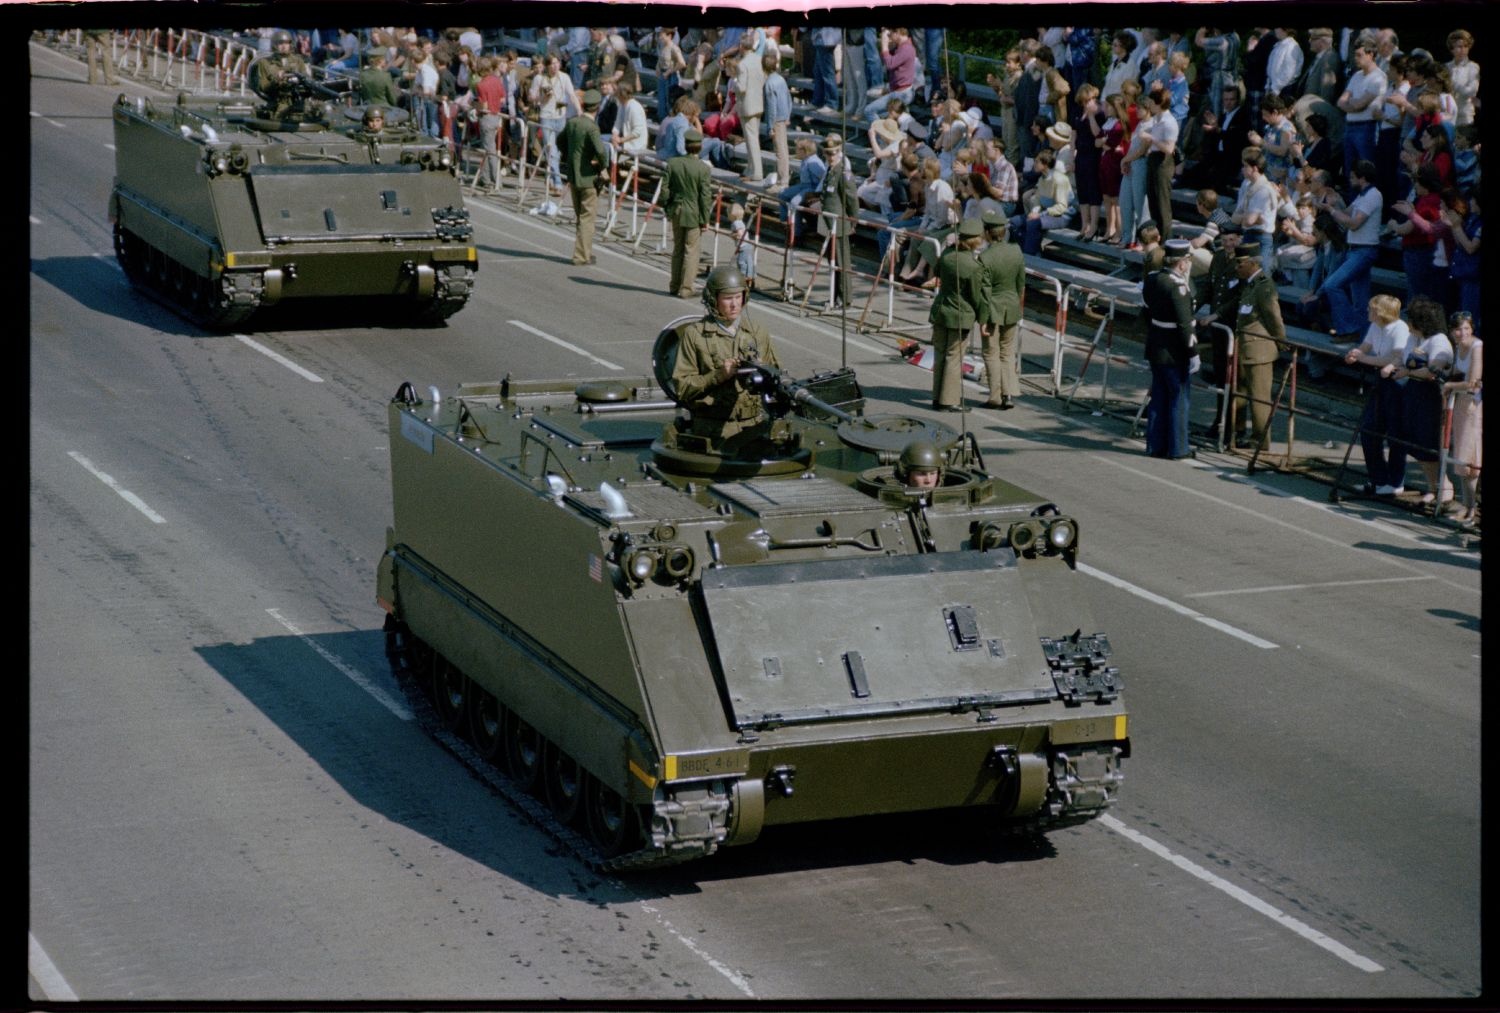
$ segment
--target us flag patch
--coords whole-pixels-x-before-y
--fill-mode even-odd
[[[597,554],[589,554],[589,575],[595,582],[602,582],[602,560]]]

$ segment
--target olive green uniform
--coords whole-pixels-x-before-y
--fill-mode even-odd
[[[1273,280],[1262,270],[1251,279],[1241,283],[1239,300],[1235,307],[1234,324],[1237,346],[1237,379],[1234,412],[1237,419],[1248,394],[1253,445],[1263,449],[1267,446],[1271,408],[1272,366],[1278,357],[1286,335],[1280,310],[1278,290]]]
[[[978,261],[984,273],[988,298],[978,309],[978,322],[982,328],[982,351],[990,401],[1019,395],[1018,358],[1019,347],[1018,332],[1022,312],[1021,303],[1025,285],[1024,256],[1018,245],[1002,241],[993,241],[979,254]]]
[[[298,52],[285,53],[273,53],[257,60],[252,67],[252,89],[269,104],[271,118],[281,118],[294,111],[295,105],[291,96],[285,93],[283,86],[284,78],[288,75],[297,75],[305,79],[310,76],[306,61]]]
[[[759,395],[739,378],[721,382],[719,374],[725,361],[732,358],[780,368],[769,333],[742,310],[736,329],[731,333],[710,311],[702,319],[682,325],[678,330],[679,342],[673,376],[678,402],[691,410],[693,434],[726,439],[762,423],[767,418]]]
[[[821,195],[820,232],[832,237],[838,280],[838,286],[835,298],[846,305],[850,302],[851,270],[850,234],[856,223],[858,212],[857,183],[843,171],[844,167],[842,161],[839,166],[831,168],[825,174]]]
[[[935,406],[946,407],[958,406],[962,397],[962,360],[969,333],[977,320],[980,306],[989,303],[986,275],[973,250],[953,248],[942,255],[938,263],[939,288],[929,315],[932,331],[935,360],[933,366],[933,400]]]
[[[557,141],[560,154],[562,175],[570,187],[576,223],[575,245],[572,260],[573,265],[586,265],[592,262],[592,245],[597,215],[598,187],[601,174],[608,164],[608,150],[603,142],[597,122],[590,113],[581,113],[568,120]]]
[[[399,104],[399,92],[389,71],[384,68],[366,67],[359,74],[356,89],[362,106],[380,105],[390,108],[397,108]]]
[[[662,206],[673,227],[673,246],[669,292],[684,298],[691,297],[693,282],[698,272],[700,231],[711,221],[711,171],[697,154],[690,153],[669,158],[663,183]]]

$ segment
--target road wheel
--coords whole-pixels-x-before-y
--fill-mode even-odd
[[[467,701],[469,738],[486,761],[495,762],[502,756],[505,741],[503,731],[503,709],[496,698],[486,690],[476,684],[471,683]]]
[[[564,823],[571,823],[581,812],[584,793],[584,773],[573,758],[554,744],[549,744],[545,752],[544,787],[545,800],[557,818]]]
[[[540,785],[544,739],[527,723],[512,711],[506,711],[504,725],[504,751],[507,771],[518,787],[525,791],[533,791]]]
[[[463,732],[467,698],[470,692],[469,680],[465,674],[445,658],[438,655],[433,665],[432,687],[434,704],[439,715],[448,729],[455,732]]]
[[[617,793],[590,774],[587,778],[585,802],[587,829],[592,840],[607,857],[613,857],[638,848],[642,843],[641,826],[636,808]]]

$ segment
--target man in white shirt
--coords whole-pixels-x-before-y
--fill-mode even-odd
[[[1374,161],[1376,154],[1376,137],[1377,123],[1375,116],[1387,88],[1387,74],[1377,66],[1374,46],[1366,39],[1355,45],[1354,56],[1356,69],[1336,104],[1345,114],[1344,151],[1344,165],[1352,166],[1361,159]]]
[[[1267,94],[1280,94],[1297,80],[1302,71],[1304,56],[1295,34],[1295,29],[1277,27],[1274,31],[1278,40],[1271,51],[1267,65]],[[1284,96],[1288,102],[1294,100],[1297,96]]]
[[[1260,245],[1260,261],[1262,270],[1271,277],[1275,262],[1273,239],[1279,197],[1274,187],[1264,173],[1265,162],[1262,149],[1251,147],[1244,150],[1241,161],[1242,182],[1231,221],[1241,226],[1250,241],[1258,241]]]

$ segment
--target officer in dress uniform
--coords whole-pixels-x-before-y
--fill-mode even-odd
[[[737,371],[751,362],[780,368],[769,333],[745,312],[746,283],[742,274],[733,265],[721,265],[710,272],[704,284],[703,299],[707,311],[701,319],[681,326],[673,377],[677,401],[692,413],[689,432],[720,443],[744,433],[759,437],[767,428],[769,420],[758,391]]]
[[[837,286],[834,298],[828,309],[833,309],[850,303],[852,262],[850,246],[850,235],[855,226],[858,213],[857,185],[846,169],[843,136],[830,132],[821,145],[824,160],[827,166],[820,193],[819,233],[832,236],[833,255],[838,276]]]
[[[938,264],[939,287],[929,316],[934,350],[933,379],[933,408],[937,411],[962,412],[962,360],[970,331],[978,319],[979,308],[988,301],[985,273],[977,258],[977,250],[982,241],[982,227],[979,219],[963,220],[959,227],[957,244],[942,255]]]
[[[1019,348],[1018,331],[1021,315],[1021,301],[1025,285],[1025,258],[1018,245],[1006,241],[1009,220],[997,210],[987,209],[981,215],[987,245],[977,257],[985,275],[988,297],[980,309],[978,317],[989,398],[984,407],[1006,410],[1014,407],[1014,398],[1020,394],[1018,372]]]
[[[1165,243],[1163,267],[1146,276],[1141,286],[1148,326],[1144,353],[1151,369],[1152,381],[1147,411],[1146,450],[1152,456],[1176,460],[1193,455],[1189,441],[1190,361],[1193,354],[1193,307],[1188,279],[1191,247],[1187,240],[1173,239]]]
[[[698,129],[688,129],[684,135],[685,154],[669,158],[663,182],[662,203],[667,218],[673,225],[673,246],[669,292],[681,298],[690,298],[693,293],[693,283],[698,270],[700,237],[710,222],[712,173],[700,156],[704,137]]]
[[[1236,251],[1236,268],[1241,282],[1234,318],[1235,339],[1238,351],[1234,417],[1239,418],[1243,403],[1248,399],[1251,425],[1236,446],[1263,449],[1268,446],[1273,365],[1279,355],[1286,336],[1280,309],[1277,286],[1261,267],[1259,242],[1241,242]]]
[[[563,177],[569,186],[575,215],[575,243],[571,263],[576,266],[586,266],[597,262],[592,250],[597,212],[598,189],[609,160],[609,154],[594,116],[601,100],[600,92],[590,87],[582,97],[583,112],[570,118],[557,138]]]

